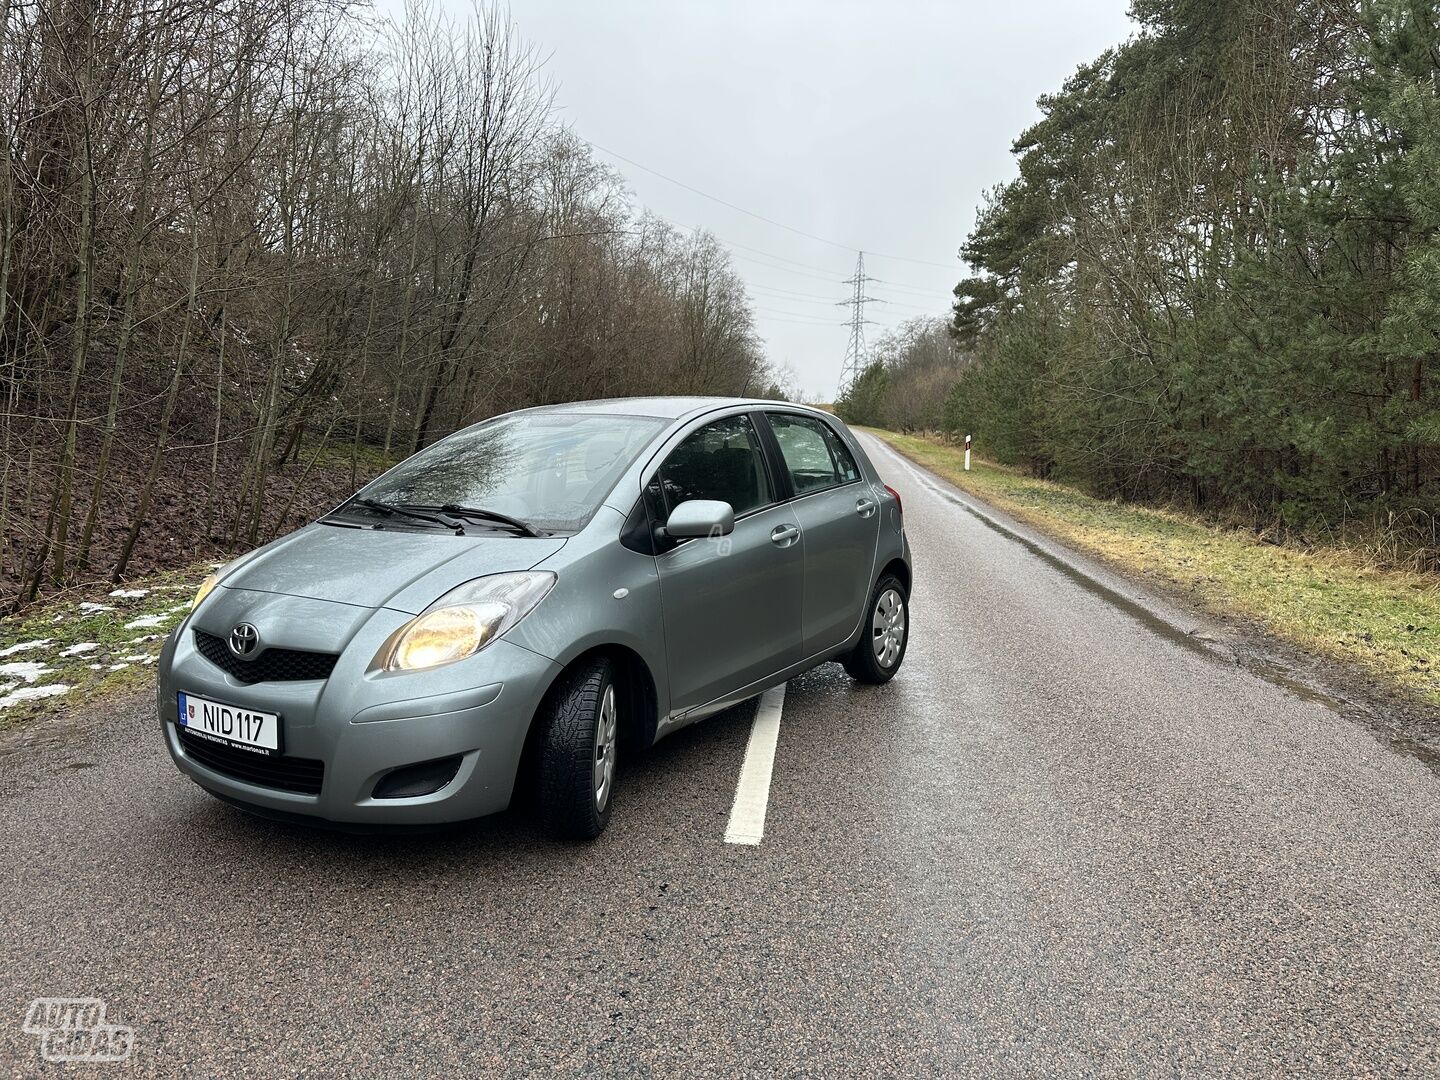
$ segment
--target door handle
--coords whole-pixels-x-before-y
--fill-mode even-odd
[[[787,546],[796,540],[800,534],[800,530],[798,526],[791,524],[782,524],[774,529],[770,535],[771,542],[781,546]]]
[[[875,513],[877,506],[876,502],[872,499],[861,497],[856,503],[856,512],[863,518],[867,518],[871,516]]]

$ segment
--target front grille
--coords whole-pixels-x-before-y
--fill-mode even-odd
[[[282,756],[267,756],[223,745],[196,735],[183,728],[178,728],[179,738],[186,755],[201,765],[247,783],[310,795],[319,795],[323,781],[324,765],[322,760]]]
[[[252,659],[242,659],[234,655],[225,640],[202,630],[195,629],[195,642],[197,651],[210,662],[243,683],[250,684],[261,682],[323,680],[329,677],[338,658],[335,654],[279,648],[266,648]]]

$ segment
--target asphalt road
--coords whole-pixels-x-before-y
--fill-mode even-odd
[[[285,1076],[1176,1075],[1436,1075],[1440,1057],[1440,776],[1320,701],[1240,668],[1187,617],[1024,533],[998,531],[941,482],[877,448],[876,463],[902,493],[917,566],[910,651],[900,677],[880,689],[856,687],[832,664],[788,685],[762,843],[743,847],[723,841],[754,711],[753,703],[674,736],[625,771],[611,829],[593,846],[556,845],[512,814],[459,832],[420,838],[345,837],[259,822],[213,801],[176,774],[161,750],[149,701],[135,701],[0,763],[0,1059],[14,1074]],[[19,1029],[36,996],[102,997],[111,1023],[134,1027],[134,1053],[123,1065],[42,1066],[37,1039]]]

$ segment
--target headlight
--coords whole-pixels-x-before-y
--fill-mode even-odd
[[[411,671],[429,668],[467,658],[505,633],[538,604],[556,582],[553,572],[531,571],[494,575],[473,580],[449,592],[390,637],[377,656],[375,665],[387,671]]]
[[[226,563],[207,576],[200,584],[192,601],[191,608],[192,613],[199,606],[221,581],[256,555],[262,550],[257,548],[238,557]]]
[[[219,573],[218,571],[207,576],[200,584],[191,604],[191,611],[194,611],[216,586],[219,580]]]

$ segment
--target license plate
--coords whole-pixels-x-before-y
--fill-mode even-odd
[[[279,755],[280,751],[280,717],[276,714],[253,710],[217,702],[182,692],[178,696],[178,724],[198,737],[211,741],[267,756]]]

